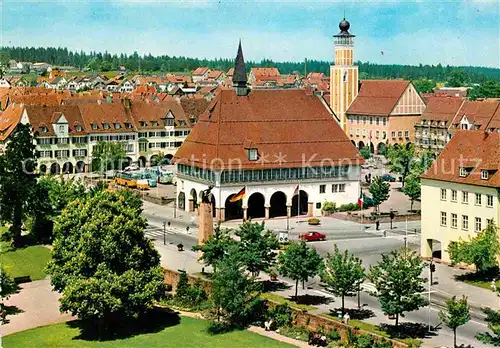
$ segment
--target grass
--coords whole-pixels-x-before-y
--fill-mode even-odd
[[[73,322],[41,327],[13,334],[2,338],[3,346],[8,348],[25,347],[98,347],[168,347],[199,348],[208,347],[212,348],[239,347],[261,347],[278,348],[291,347],[290,345],[244,330],[215,335],[207,334],[208,321],[185,317],[181,317],[179,322],[164,323],[163,327],[140,333],[110,340],[98,341],[82,339],[79,327]]]
[[[272,293],[264,293],[259,296],[263,299],[271,300],[280,304],[287,304],[292,308],[294,308],[300,310],[304,310],[311,311],[317,309],[317,307],[309,305],[303,304],[299,304],[276,294]]]
[[[417,347],[421,346],[422,342],[421,340],[412,338],[397,338],[393,337],[387,332],[382,328],[376,325],[359,320],[351,319],[349,321],[349,325],[353,326],[361,330],[376,334],[380,336],[402,342],[412,347]],[[320,316],[335,320],[340,321],[337,317],[327,314],[321,314]]]
[[[464,280],[465,283],[479,287],[489,290],[492,290],[491,285],[491,281],[489,281],[483,280],[485,281],[477,280]],[[500,279],[496,281],[496,284],[497,288],[500,288]]]
[[[35,245],[17,249],[12,248],[7,242],[2,242],[0,245],[1,250],[0,253],[0,262],[5,268],[7,272],[12,278],[24,276],[30,276],[31,280],[37,280],[44,279],[46,276],[44,269],[50,258],[50,252],[48,248],[40,245]]]
[[[495,267],[485,271],[479,272],[470,272],[460,275],[456,276],[456,279],[471,285],[483,288],[492,291],[491,283],[495,278],[497,289],[500,289],[500,281],[499,276],[500,272],[498,268]]]

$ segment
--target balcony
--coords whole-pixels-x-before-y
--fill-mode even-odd
[[[422,133],[420,132],[416,132],[415,135],[416,138],[418,139],[422,138]]]

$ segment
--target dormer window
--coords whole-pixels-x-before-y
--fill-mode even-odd
[[[125,127],[129,129],[132,128],[132,124],[130,123],[125,123]]]
[[[117,122],[115,123],[114,124],[115,129],[120,129],[121,128],[120,123]]]
[[[93,124],[91,125],[93,130],[99,129],[98,128],[97,124]]]
[[[105,123],[103,123],[103,129],[109,129],[109,124]]]
[[[460,177],[466,177],[467,175],[467,171],[465,167],[460,167],[460,171],[459,173]]]
[[[173,126],[174,124],[174,119],[172,118],[166,118],[165,121],[165,125],[168,126]]]
[[[481,170],[481,179],[483,180],[487,180],[488,178],[488,171],[486,170]]]
[[[81,125],[75,125],[75,130],[78,131],[82,131],[82,129]]]
[[[42,133],[46,133],[48,132],[48,128],[45,126],[41,126],[40,128],[40,132]]]
[[[186,125],[186,122],[184,120],[180,120],[179,123],[180,126],[182,127]]]
[[[158,126],[158,122],[154,121],[153,120],[151,124],[153,125],[151,126],[156,126],[154,127]]]
[[[142,127],[146,127],[147,126],[147,122],[143,121],[140,121],[140,126]]]
[[[251,161],[256,161],[258,158],[258,154],[257,149],[248,149],[248,159]]]

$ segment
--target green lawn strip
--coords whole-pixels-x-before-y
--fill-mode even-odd
[[[50,250],[44,246],[39,245],[29,246],[25,248],[15,249],[10,247],[9,243],[2,242],[0,246],[1,249],[0,254],[1,263],[11,277],[30,276],[31,280],[37,280],[44,279],[46,276],[44,270],[50,258]]]
[[[140,334],[127,338],[105,341],[88,341],[78,338],[80,330],[65,323],[36,328],[13,334],[2,338],[3,346],[7,348],[26,347],[118,347],[191,347],[196,348],[256,347],[284,348],[290,345],[245,330],[215,335],[208,334],[206,330],[209,321],[185,317],[181,317],[180,324],[166,327],[157,332]]]
[[[376,325],[359,320],[351,319],[349,321],[349,325],[353,326],[359,329],[376,334],[383,337],[388,338],[405,343],[412,347],[414,346],[417,347],[421,345],[422,341],[418,339],[408,338],[401,339],[392,337],[380,327]],[[338,321],[342,321],[336,317],[329,314],[319,314],[321,316]]]
[[[471,280],[463,280],[463,282],[464,282],[471,285],[483,288],[488,290],[492,290],[491,285],[491,281]],[[500,288],[500,279],[496,281],[496,284],[497,288]]]
[[[294,302],[276,294],[272,293],[263,293],[259,296],[263,299],[271,300],[280,304],[287,304],[292,308],[294,308],[300,310],[304,310],[311,311],[317,309],[317,307],[309,305],[302,304],[298,304]]]

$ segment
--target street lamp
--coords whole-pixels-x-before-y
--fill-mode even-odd
[[[163,222],[163,242],[165,246],[166,244],[166,228],[167,222]],[[170,221],[168,224],[170,225]]]

